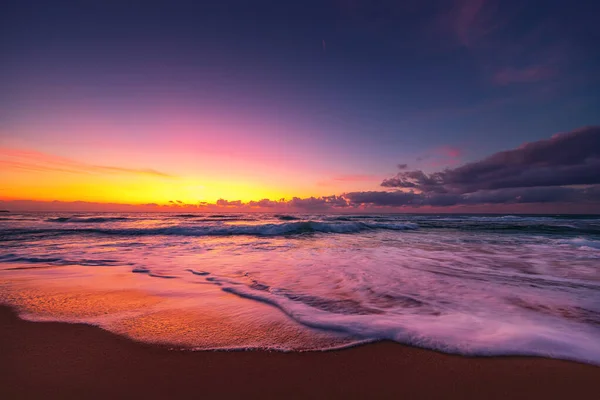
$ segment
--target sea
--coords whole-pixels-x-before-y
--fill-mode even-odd
[[[223,213],[4,213],[0,215],[0,302],[15,308],[23,319],[91,324],[136,340],[187,350],[225,350],[264,349],[282,351],[324,351],[384,340],[465,356],[527,355],[572,360],[600,365],[600,215],[524,215],[384,214],[370,215]]]

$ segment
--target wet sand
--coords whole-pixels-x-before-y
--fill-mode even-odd
[[[92,326],[49,322],[30,322],[19,319],[11,309],[0,306],[0,397],[4,399],[47,398],[325,398],[528,398],[595,398],[600,392],[600,367],[572,362],[540,358],[514,357],[473,358],[449,355],[387,342],[376,343],[343,350],[326,352],[288,353],[259,351],[215,352],[174,351],[164,347],[139,343]]]

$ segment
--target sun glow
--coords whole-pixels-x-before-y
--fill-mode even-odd
[[[236,171],[229,169],[215,169],[206,173],[195,171],[173,174],[154,169],[99,165],[36,151],[6,148],[0,148],[0,200],[23,199],[49,201],[81,201],[105,203],[145,204],[150,203],[163,204],[176,203],[197,204],[201,202],[213,203],[220,199],[248,201],[268,198],[274,200],[293,197],[299,193],[286,193],[285,186],[275,178],[268,182],[261,175],[232,177],[236,175]]]
[[[84,201],[105,203],[112,202],[116,203],[143,204],[149,203],[166,204],[179,201],[188,204],[195,204],[201,202],[208,202],[213,203],[221,198],[240,200],[244,202],[265,198],[276,199],[287,197],[285,193],[256,186],[249,182],[218,182],[193,178],[164,178],[149,176],[136,176],[132,177],[120,175],[102,176],[66,176],[60,173],[52,172],[37,174],[35,178],[31,179],[30,173],[20,171],[9,175],[3,171],[1,179],[5,188],[1,193],[0,197],[6,200],[13,199],[26,199],[46,201]]]

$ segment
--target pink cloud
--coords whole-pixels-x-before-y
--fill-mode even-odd
[[[462,149],[448,145],[443,145],[432,150],[428,153],[416,158],[416,161],[421,163],[423,167],[439,168],[440,167],[458,165],[461,161],[464,152]]]
[[[350,174],[348,175],[341,175],[335,176],[335,177],[331,179],[337,181],[350,182],[358,182],[371,181],[378,180],[379,178],[373,175],[355,174]]]
[[[555,77],[557,74],[557,70],[548,66],[539,65],[518,69],[520,68],[503,68],[495,73],[492,79],[493,83],[503,86],[515,83],[531,83],[546,80]]]
[[[450,38],[457,44],[467,47],[472,47],[479,46],[487,36],[497,29],[500,25],[498,14],[496,11],[497,0],[453,0],[446,2],[450,7],[439,13],[433,22],[432,29],[438,34],[442,34]]]
[[[435,150],[440,154],[441,154],[450,158],[460,158],[464,151],[456,147],[450,146],[443,146]]]
[[[357,182],[374,182],[378,181],[382,178],[374,175],[362,174],[343,174],[341,175],[336,175],[329,179],[317,182],[317,186],[335,186],[340,183]]]
[[[485,32],[482,25],[481,19],[482,11],[486,0],[460,0],[455,2],[457,9],[453,27],[456,35],[459,40],[463,45],[467,46],[471,45],[473,41],[482,36]]]
[[[230,201],[228,200],[222,199],[218,199],[216,203],[217,206],[226,207],[241,207],[243,203],[242,202],[241,200]]]
[[[0,164],[3,168],[43,172],[50,171],[76,173],[122,173],[144,175],[149,175],[161,177],[172,177],[171,175],[149,168],[127,168],[115,166],[95,165],[89,164],[68,158],[45,153],[33,150],[25,149],[4,148],[0,146]]]

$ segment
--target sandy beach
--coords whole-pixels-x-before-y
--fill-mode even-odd
[[[500,398],[593,398],[600,390],[600,367],[551,359],[519,357],[475,358],[449,355],[387,342],[382,342],[339,351],[294,353],[254,351],[222,352],[195,352],[170,350],[164,347],[138,343],[92,326],[49,322],[30,322],[19,319],[10,308],[0,307],[0,390],[4,399],[43,398],[175,398],[189,397],[217,398]]]

